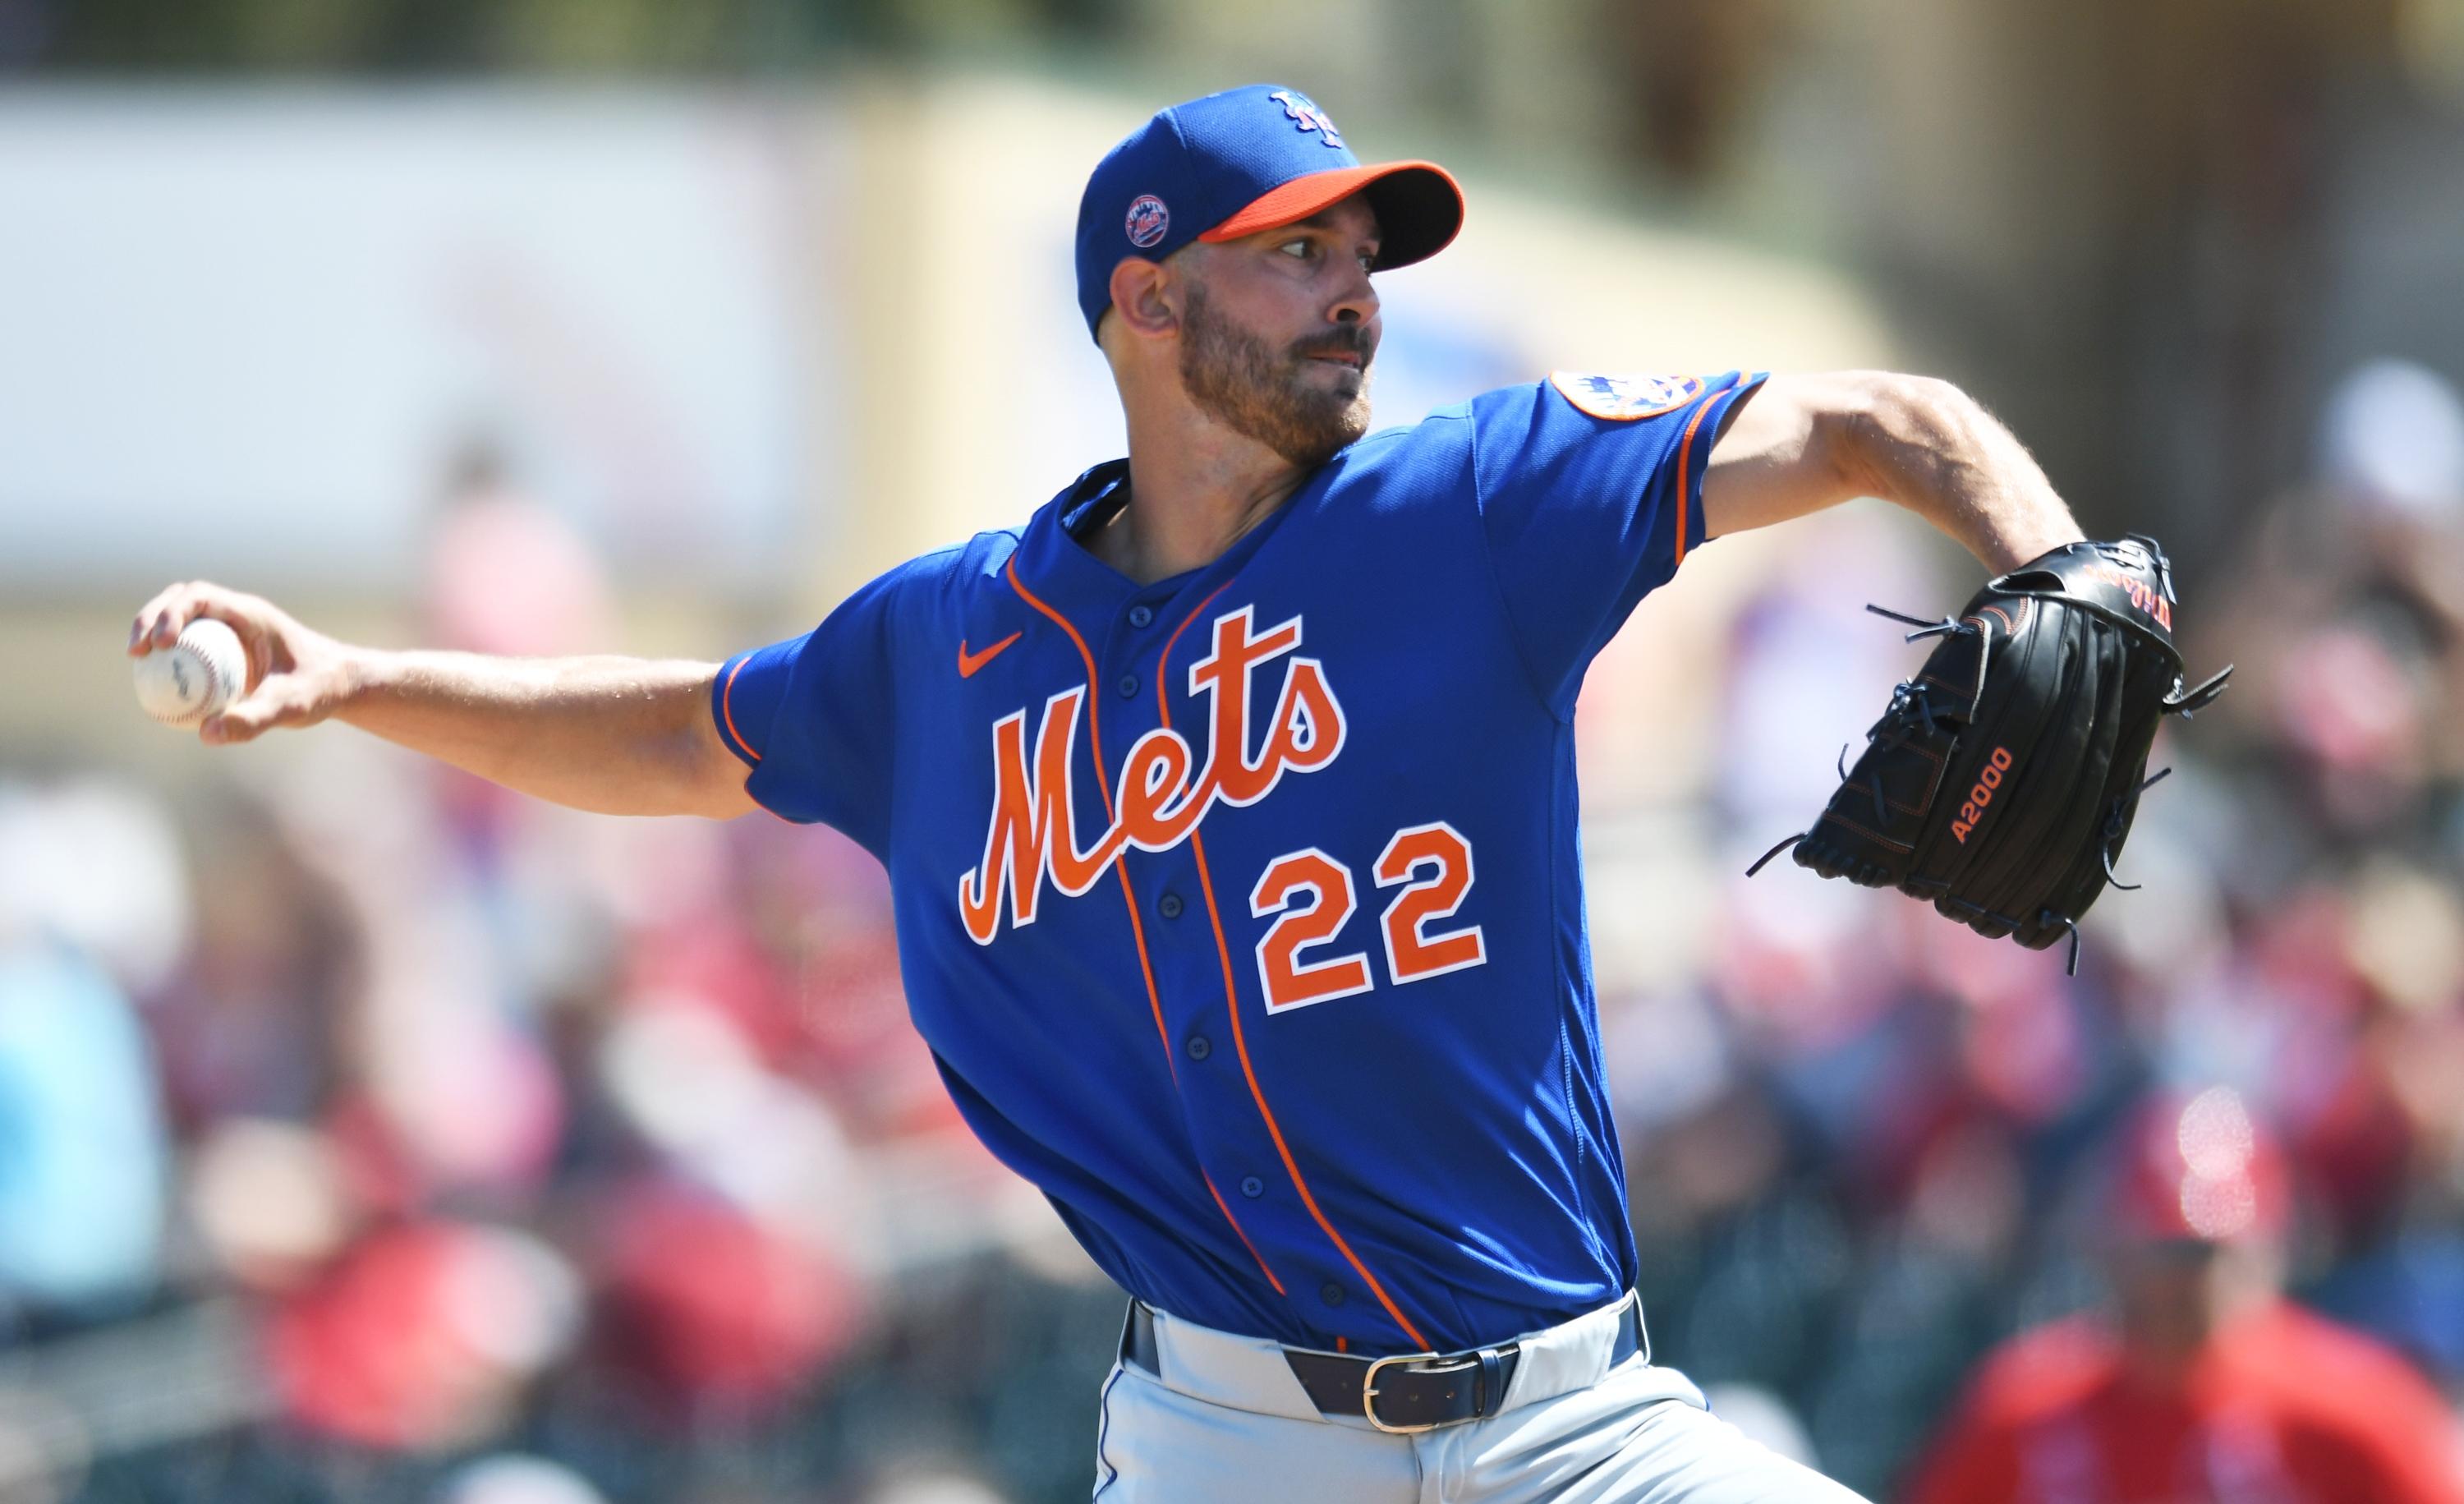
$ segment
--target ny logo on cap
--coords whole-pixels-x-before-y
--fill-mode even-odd
[[[1343,144],[1338,129],[1322,109],[1307,97],[1284,90],[1276,90],[1267,97],[1282,103],[1287,116],[1295,122],[1297,130],[1320,132],[1324,145],[1340,148]]]

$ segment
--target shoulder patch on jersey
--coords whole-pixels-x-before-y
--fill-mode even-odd
[[[1700,377],[1604,374],[1558,370],[1551,373],[1550,381],[1571,404],[1589,415],[1607,420],[1627,421],[1656,416],[1678,409],[1701,394],[1705,386]]]

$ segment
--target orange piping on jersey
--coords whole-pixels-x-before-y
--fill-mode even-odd
[[[749,654],[744,658],[740,658],[730,671],[721,691],[721,711],[728,734],[757,764],[761,762],[761,754],[752,748],[737,731],[732,719],[732,688],[737,675],[749,659]],[[761,808],[779,822],[793,825],[798,824],[763,804]]]
[[[1016,573],[1014,557],[1004,565],[1008,583],[1027,604],[1061,627],[1077,648],[1087,674],[1088,693],[1086,698],[1091,752],[1099,786],[1109,810],[1111,802],[1102,751],[1095,667],[1089,649],[1072,624],[1023,586]],[[1135,899],[1127,875],[1125,857],[1116,856],[1113,865],[1122,888],[1155,1022],[1171,1076],[1177,1088],[1177,1066],[1163,1016]],[[1074,843],[1075,831],[1063,831],[1062,839]]]
[[[1741,384],[1743,378],[1705,399],[1689,420],[1681,442],[1677,475],[1677,505],[1673,566],[1682,564],[1686,552],[1686,536],[1688,528],[1689,488],[1688,480],[1691,445],[1705,413]]]
[[[1232,968],[1201,836],[1193,830],[1191,840],[1224,979],[1228,1011],[1244,1076],[1280,1157],[1311,1217],[1365,1282],[1390,1316],[1420,1351],[1429,1350],[1429,1345],[1323,1213],[1306,1183],[1262,1094],[1245,1044]]]
[[[1199,602],[1190,614],[1168,637],[1159,656],[1156,678],[1159,712],[1163,728],[1170,729],[1169,696],[1167,692],[1168,667],[1170,656],[1180,635],[1228,586],[1229,580]]]
[[[1336,1340],[1336,1349],[1338,1353],[1348,1353],[1348,1338],[1338,1334]]]
[[[1263,1095],[1246,1047],[1232,966],[1200,831],[1193,828],[1189,837],[1223,975],[1228,1014],[1244,1078],[1286,1169],[1309,1214],[1365,1283],[1393,1320],[1420,1351],[1430,1350],[1428,1344],[1319,1207],[1298,1166]],[[1200,603],[1168,639],[1158,662],[1156,680],[1160,723],[1169,730],[1168,656],[1179,634],[1229,586],[1229,581]]]
[[[1159,709],[1165,729],[1169,729],[1169,708],[1164,684],[1171,652],[1180,634],[1228,586],[1228,580],[1203,600],[1168,637],[1158,660],[1157,676]],[[1264,1260],[1211,1180],[1207,1175],[1207,1183],[1224,1216],[1278,1294],[1289,1298],[1287,1292]]]
[[[1016,574],[1014,555],[1005,564],[1005,575],[1013,589],[1034,608],[1062,628],[1079,651],[1087,675],[1087,703],[1091,749],[1099,786],[1109,810],[1111,804],[1101,747],[1094,662],[1089,649],[1072,624],[1024,586]],[[1123,892],[1151,1008],[1172,1081],[1177,1091],[1177,1062],[1160,1007],[1159,990],[1156,986],[1135,898],[1126,870],[1126,855],[1116,855],[1113,866]],[[1278,1294],[1288,1296],[1283,1285],[1256,1250],[1211,1181],[1200,1171],[1216,1203]],[[1064,839],[1074,840],[1074,832],[1064,832]]]
[[[739,747],[757,763],[761,761],[761,757],[739,733],[732,718],[732,688],[737,677],[750,655],[746,658],[739,658],[729,673],[721,694],[721,705],[722,717],[729,734]]]
[[[1220,1209],[1272,1287],[1278,1294],[1289,1299],[1288,1293],[1267,1266],[1236,1219],[1209,1175],[1201,1167],[1201,1176]]]
[[[1082,636],[1067,619],[1026,588],[1016,574],[1014,555],[1005,564],[1005,576],[1015,591],[1031,607],[1060,627],[1077,649],[1088,675],[1086,703],[1095,774],[1108,811],[1111,803],[1100,742],[1099,697],[1095,688],[1096,673],[1092,655]]]

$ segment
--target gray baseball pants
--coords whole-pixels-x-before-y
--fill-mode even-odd
[[[1852,1492],[1766,1449],[1709,1413],[1699,1389],[1679,1371],[1651,1364],[1647,1351],[1609,1368],[1622,1301],[1521,1338],[1521,1357],[1498,1414],[1407,1436],[1381,1432],[1362,1418],[1324,1416],[1310,1402],[1274,1342],[1223,1333],[1155,1313],[1159,1375],[1118,1361],[1104,1384],[1098,1436],[1097,1504],[1510,1504],[1545,1500],[1574,1504],[1865,1504]]]

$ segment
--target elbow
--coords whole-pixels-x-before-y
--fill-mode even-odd
[[[1859,493],[1905,502],[1912,484],[1935,475],[1974,447],[1974,435],[1985,415],[1981,407],[1956,385],[1939,378],[1893,372],[1856,372],[1846,381],[1847,393],[1837,415],[1837,465]]]
[[[1874,406],[1885,418],[1919,431],[1939,428],[1945,421],[1956,421],[1982,409],[1957,385],[1937,377],[1892,372],[1875,374],[1872,381]]]

